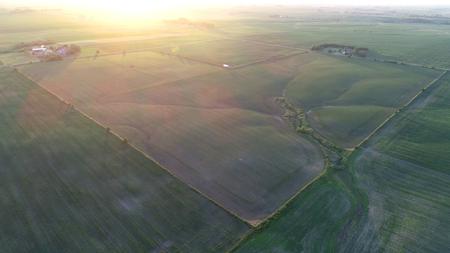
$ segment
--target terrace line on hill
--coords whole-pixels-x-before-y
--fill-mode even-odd
[[[271,63],[252,66],[232,71],[212,69],[205,65],[177,63],[175,58],[147,53],[103,57],[95,60],[86,59],[76,60],[66,66],[58,62],[21,66],[21,71],[47,89],[73,104],[82,111],[120,135],[161,164],[178,177],[248,223],[256,225],[270,215],[301,188],[321,172],[324,164],[320,148],[298,135],[278,117],[278,105],[266,103],[280,93],[287,75],[283,73],[277,74],[284,68]],[[148,64],[160,66],[148,76],[145,68]],[[165,73],[171,73],[177,68],[178,79],[169,80],[175,76]],[[254,97],[255,89],[268,94]],[[304,55],[298,55],[282,60],[288,62]],[[254,75],[265,69],[266,75]],[[129,68],[128,62],[133,62],[133,68]],[[114,82],[109,78],[115,75]],[[161,82],[165,77],[168,82]]]
[[[446,71],[415,96],[388,123],[383,124],[375,134],[350,156],[346,170],[333,169],[329,171],[289,204],[276,219],[272,220],[260,230],[246,236],[231,252],[259,253],[279,251],[288,252],[309,251],[313,252],[318,251],[315,240],[323,240],[320,249],[329,249],[334,251],[353,252],[366,251],[368,246],[377,251],[396,251],[400,250],[417,251],[444,252],[448,249],[447,238],[450,228],[447,223],[442,221],[448,219],[449,208],[448,203],[450,176],[447,166],[449,161],[448,149],[450,138],[442,129],[448,129],[449,122],[441,119],[450,111],[450,76]],[[387,208],[387,212],[379,213]],[[297,231],[294,235],[291,231]]]
[[[1,129],[0,134],[0,162],[2,166],[1,191],[3,208],[0,230],[1,239],[9,242],[0,245],[1,252],[57,251],[88,252],[94,250],[109,252],[167,251],[174,252],[214,252],[226,250],[228,244],[236,241],[249,227],[191,189],[125,143],[80,114],[71,106],[59,100],[20,74],[8,68],[0,68],[0,103],[3,108],[0,112]]]

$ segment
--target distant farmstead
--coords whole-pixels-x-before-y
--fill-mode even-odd
[[[79,53],[81,50],[80,46],[74,45],[62,45],[50,46],[42,45],[40,46],[31,48],[31,54],[36,57],[43,61],[50,61],[61,60],[65,57]]]
[[[346,56],[351,57],[351,56],[366,57],[368,56],[369,50],[368,48],[357,47],[349,45],[331,44],[320,44],[322,45],[317,45],[313,46],[311,50],[315,51],[319,51],[330,54]]]

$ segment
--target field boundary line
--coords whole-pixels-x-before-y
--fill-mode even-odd
[[[308,51],[299,51],[286,55],[277,55],[269,57],[263,59],[248,63],[245,63],[243,64],[230,67],[231,70],[233,70],[245,68],[250,66],[262,64],[267,63],[273,63],[281,60],[286,59],[299,55],[301,55],[309,53]]]
[[[173,57],[202,64],[207,65],[218,68],[230,70],[239,69],[254,65],[261,64],[268,62],[274,62],[302,54],[306,54],[310,52],[309,50],[301,48],[279,46],[260,42],[256,42],[243,40],[237,40],[239,41],[249,42],[264,45],[276,47],[280,47],[290,49],[297,51],[287,55],[276,55],[274,56],[256,60],[252,62],[244,63],[236,66],[224,67],[223,64],[200,59],[179,54],[181,55],[168,52],[160,51],[165,48],[162,46],[157,46],[140,49],[126,51],[125,55],[142,53],[149,52],[169,57]],[[114,56],[123,55],[124,56],[124,52],[111,52],[113,53],[108,53],[96,55],[89,55],[77,57],[68,57],[61,60],[61,61],[65,61],[74,60],[72,61],[84,60],[94,58],[94,59],[98,58]],[[29,61],[10,65],[8,66],[15,67],[19,67],[28,65],[42,63],[46,63],[41,61]],[[192,42],[192,43],[207,42],[213,42],[221,39],[211,39],[213,40],[199,41]],[[230,40],[235,40],[237,39],[227,39]]]
[[[228,40],[239,41],[243,42],[247,42],[255,44],[265,45],[265,46],[282,48],[295,50],[299,50],[310,51],[310,49],[292,46],[274,43],[249,39],[242,39],[224,36],[221,38]]]
[[[367,60],[371,60],[375,62],[377,62],[395,65],[407,66],[414,67],[418,67],[428,69],[445,71],[449,71],[450,69],[443,67],[438,67],[430,65],[427,66],[427,65],[420,63],[412,62],[397,60],[392,60],[380,58],[366,58]],[[392,56],[384,55],[386,57],[390,57]]]
[[[180,178],[164,166],[158,162],[152,157],[147,154],[134,145],[127,141],[126,145],[157,165],[164,171],[180,182],[180,183],[185,185],[192,190],[232,216],[245,224],[251,228],[255,228],[256,226],[247,220],[241,217],[234,212],[225,207],[190,184],[186,182]],[[56,94],[45,88],[25,74],[20,71],[16,69],[17,72],[45,91],[49,94],[57,99],[64,104],[71,106],[73,110],[94,123],[105,130],[105,133],[108,129],[110,134],[118,139],[123,142],[127,140],[118,134],[108,127],[99,122],[88,115],[71,104],[67,102]]]
[[[329,141],[344,150],[351,152],[358,148],[371,138],[377,131],[381,128],[397,114],[399,113],[399,110],[403,110],[416,100],[419,96],[434,84],[434,83],[439,81],[450,69],[442,67],[428,66],[418,63],[410,62],[406,62],[376,58],[358,58],[362,60],[371,62],[371,61],[379,63],[386,64],[404,66],[416,68],[421,68],[433,70],[438,71],[444,71],[433,80],[432,80],[409,100],[405,104],[398,107],[394,108],[394,112],[390,115],[361,141],[356,145],[352,147],[346,148],[340,146],[331,141],[326,137],[325,137],[316,130],[314,128],[314,133],[316,133],[322,138]],[[314,51],[310,51],[313,53],[322,54],[326,56],[333,57],[342,57],[340,56],[331,56],[328,54]],[[308,118],[308,112],[304,115]]]
[[[328,172],[331,165],[330,161],[328,159],[324,159],[326,163],[325,168],[320,174],[305,185],[274,212],[265,219],[258,224],[254,229],[243,235],[241,239],[228,250],[227,253],[231,253],[238,249],[248,238],[259,230],[264,228],[264,226],[268,225],[273,219],[277,218],[277,215],[281,213],[285,209],[305,190],[315,182],[324,176]],[[448,72],[448,70],[446,70],[437,77],[431,81],[406,103],[395,111],[385,120],[360,143],[351,150],[352,151],[361,146],[370,139],[389,122],[393,118],[399,113],[398,110],[403,110],[414,102],[425,91],[433,85],[442,79]],[[319,143],[320,147],[323,145]]]
[[[236,242],[226,253],[232,253],[239,248],[242,244],[246,240],[252,235],[262,229],[267,225],[273,220],[277,218],[277,216],[287,208],[288,208],[291,203],[304,191],[314,183],[318,180],[322,178],[327,173],[331,163],[326,159],[324,159],[325,163],[324,168],[321,173],[312,179],[305,185],[302,187],[292,196],[276,209],[273,213],[268,216],[249,231],[242,236],[241,239]]]
[[[247,239],[257,231],[257,228],[252,228],[254,229],[251,229],[245,233],[227,250],[223,253],[232,253],[236,250],[237,250],[239,246],[243,244]]]
[[[255,229],[259,229],[265,225],[265,224],[271,220],[278,214],[282,211],[300,194],[313,183],[326,174],[326,172],[329,166],[329,163],[327,159],[322,159],[325,161],[324,168],[317,176],[311,179],[308,183],[303,186],[298,190],[289,198],[274,211],[259,222],[255,223],[256,224],[254,227]]]
[[[127,51],[126,54],[135,54],[149,52],[165,56],[171,57],[175,57],[183,59],[187,61],[191,61],[212,66],[214,67],[223,68],[223,66],[219,64],[209,62],[193,58],[180,55],[177,55],[156,50],[162,47],[154,47],[156,48],[138,49],[140,50]],[[122,55],[125,53],[121,52],[115,52],[113,53],[108,53],[97,55],[84,56],[76,57],[69,57],[56,62],[74,60],[72,61],[84,60],[94,58],[94,59],[98,58],[114,56]],[[28,62],[9,65],[12,67],[17,67],[34,64],[44,63],[46,62],[38,61],[32,61]]]
[[[448,70],[445,70],[436,78],[431,81],[424,87],[414,96],[406,103],[402,106],[398,108],[386,119],[376,128],[366,137],[358,144],[354,147],[353,146],[352,151],[360,147],[366,143],[393,118],[400,112],[405,109],[409,106],[421,95],[433,85],[442,79],[448,72]]]
[[[306,138],[310,137],[312,142],[316,142],[316,143],[322,155],[322,159],[324,162],[322,170],[319,174],[310,180],[304,185],[301,187],[290,197],[280,205],[274,211],[259,222],[255,223],[254,230],[258,230],[262,228],[273,219],[281,212],[288,207],[290,203],[294,201],[294,199],[298,197],[301,193],[327,173],[328,169],[331,167],[331,163],[327,157],[325,150],[327,147],[313,137],[314,136],[306,135],[305,134]]]

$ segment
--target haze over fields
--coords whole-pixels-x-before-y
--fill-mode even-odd
[[[222,1],[217,1],[193,0],[189,1],[183,0],[173,0],[171,4],[165,3],[162,1],[152,1],[133,0],[129,1],[115,1],[121,4],[134,4],[142,6],[149,5],[147,6],[156,5],[169,5],[192,4],[190,5],[200,4],[206,7],[209,5],[224,5],[237,4],[241,5],[250,4],[260,5],[267,4],[278,4],[301,5],[326,5],[324,4],[333,5],[361,5],[365,6],[370,5],[386,6],[393,5],[415,6],[420,5],[428,6],[433,5],[444,5],[449,3],[445,0],[429,0],[431,1],[418,0],[404,1],[406,0],[384,1],[379,1],[375,3],[373,1],[363,0],[358,2],[346,0],[315,0],[317,1],[306,0],[301,2],[290,0],[272,1],[274,0],[264,0],[260,1],[254,0],[247,0],[241,1],[231,0],[226,2]],[[57,5],[61,6],[65,4],[70,4],[77,3],[82,5],[90,2],[85,0],[73,1],[69,0],[62,3],[55,0],[17,0],[15,1],[5,1],[4,4],[15,5],[24,5],[28,6],[39,5]],[[99,1],[99,3],[106,4],[108,1]]]
[[[283,252],[450,252],[450,61],[450,1],[304,1],[216,1],[98,1],[8,0],[0,3],[0,179],[0,252]]]
[[[68,11],[77,12],[94,16],[101,17],[110,21],[119,21],[117,23],[138,19],[142,22],[142,19],[160,19],[178,15],[188,15],[202,8],[204,16],[210,9],[219,8],[226,8],[242,6],[308,6],[400,6],[404,7],[425,6],[441,6],[450,5],[450,1],[446,0],[392,0],[394,1],[380,0],[375,2],[367,0],[354,1],[352,0],[304,0],[300,1],[292,0],[283,0],[279,1],[269,0],[243,0],[245,1],[233,0],[224,1],[218,0],[182,0],[162,1],[130,0],[126,1],[122,0],[115,1],[101,0],[94,1],[84,0],[68,0],[64,1],[52,0],[5,0],[0,3],[0,7],[5,6],[11,8],[19,7],[63,9]],[[223,13],[223,9],[219,12]]]

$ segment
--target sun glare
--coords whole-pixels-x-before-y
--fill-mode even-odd
[[[133,17],[145,15],[155,12],[158,7],[156,3],[142,0],[132,0],[130,1],[121,1],[111,2],[106,5],[104,10],[114,15],[126,16]]]
[[[160,19],[165,17],[167,12],[172,12],[177,11],[177,8],[182,9],[182,7],[175,5],[176,1],[175,2],[165,3],[161,1],[130,0],[112,1],[106,1],[100,0],[89,6],[88,11],[92,12],[98,17],[105,18],[112,22],[123,22],[125,21],[130,22],[137,21],[141,21],[145,19]],[[86,9],[86,6],[80,6],[82,9]]]

